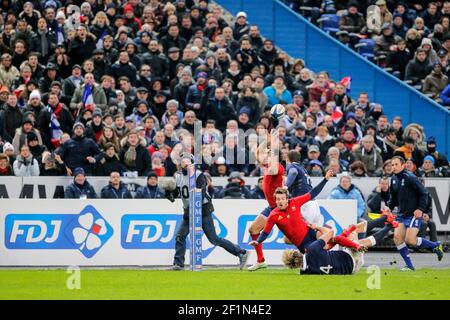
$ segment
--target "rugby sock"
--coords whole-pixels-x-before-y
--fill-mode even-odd
[[[406,264],[410,269],[414,269],[414,267],[410,258],[409,254],[409,250],[406,244],[404,243],[403,243],[399,245],[398,244],[397,248],[399,252]]]
[[[421,237],[418,237],[417,240],[417,247],[422,248],[429,249],[431,250],[438,246],[439,244],[435,242],[433,242]]]
[[[353,249],[358,250],[360,249],[361,245],[343,236],[339,235],[337,236],[335,236],[334,239],[335,243],[336,243],[344,247],[353,248]]]
[[[256,247],[255,245],[255,249],[257,256],[257,262],[260,263],[264,262],[265,260],[263,253],[262,246],[262,245],[260,242]],[[259,236],[259,234],[252,234],[251,236],[252,240],[257,240]]]
[[[356,225],[352,225],[349,227],[341,233],[341,236],[346,237],[348,237],[352,232],[356,230]]]

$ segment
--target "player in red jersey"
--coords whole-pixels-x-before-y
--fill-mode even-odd
[[[273,142],[270,150],[268,144],[264,142],[258,147],[257,154],[257,161],[263,165],[264,175],[263,181],[264,185],[264,193],[269,206],[264,209],[258,216],[249,228],[249,232],[252,240],[256,240],[260,235],[260,233],[263,229],[267,218],[272,210],[276,207],[276,203],[274,195],[276,189],[283,186],[283,177],[285,172],[284,167],[280,164],[278,155],[277,142],[278,136],[274,130],[271,135],[271,139]],[[249,271],[254,271],[267,267],[263,253],[262,244],[260,244],[254,247],[257,255],[257,262],[248,268]]]

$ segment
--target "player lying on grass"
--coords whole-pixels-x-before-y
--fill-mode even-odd
[[[356,251],[345,247],[337,250],[330,250],[330,243],[333,243],[334,231],[323,227],[319,227],[322,234],[318,240],[316,240],[308,246],[306,253],[302,253],[297,250],[285,250],[282,257],[283,263],[290,268],[300,268],[300,274],[322,274],[345,275],[357,273],[364,263],[363,256],[364,250]],[[364,221],[355,226],[351,226],[340,235],[349,239],[347,240],[357,242],[365,248],[371,247],[384,238],[391,229],[397,225],[392,223],[392,219],[385,215],[384,217],[368,222]],[[363,239],[358,240],[358,234],[366,232],[376,227],[383,227],[383,228],[371,236]]]
[[[277,188],[275,192],[275,197],[277,206],[270,214],[266,222],[263,230],[257,240],[253,240],[248,244],[255,246],[261,244],[268,236],[275,224],[285,235],[301,252],[305,252],[305,250],[311,243],[317,239],[317,235],[316,231],[308,226],[301,213],[301,208],[303,204],[314,198],[320,193],[327,182],[334,174],[330,169],[326,174],[325,178],[314,188],[308,194],[290,199],[288,190],[284,188]],[[345,246],[349,246],[357,250],[361,249],[360,245],[351,241],[345,237],[335,236],[335,243]]]

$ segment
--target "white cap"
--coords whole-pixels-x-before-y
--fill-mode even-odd
[[[14,147],[11,143],[7,142],[3,145],[3,150],[4,154],[7,150],[10,150],[14,152]]]
[[[247,18],[247,14],[245,12],[241,11],[242,12],[238,12],[236,16],[236,18],[244,17]]]
[[[226,161],[224,157],[222,156],[218,158],[216,162],[218,165],[222,165],[226,163]]]

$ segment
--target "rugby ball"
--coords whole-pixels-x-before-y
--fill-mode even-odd
[[[285,113],[285,109],[284,105],[280,104],[275,104],[271,109],[271,115],[274,119],[278,119],[279,120],[283,117]]]

